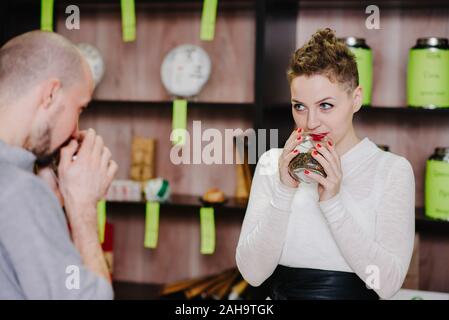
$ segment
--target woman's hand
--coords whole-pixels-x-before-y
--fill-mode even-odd
[[[329,139],[327,143],[319,142],[314,145],[316,149],[312,151],[312,155],[323,167],[326,173],[327,177],[325,178],[318,174],[308,171],[304,171],[307,175],[318,183],[319,201],[325,201],[330,199],[339,194],[342,177],[341,163],[340,158],[335,149],[335,147],[332,141]]]
[[[286,142],[284,146],[283,151],[279,159],[279,174],[281,182],[286,186],[294,188],[298,187],[299,182],[291,177],[288,171],[288,166],[291,160],[298,154],[298,150],[294,150],[296,146],[301,143],[302,139],[301,133],[303,129],[299,128],[294,130]]]

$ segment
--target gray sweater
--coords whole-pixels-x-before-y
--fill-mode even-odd
[[[0,299],[113,299],[113,293],[112,286],[103,278],[95,274],[83,266],[81,256],[71,241],[66,219],[63,211],[56,197],[47,185],[32,173],[35,157],[32,153],[20,148],[9,146],[0,140]]]

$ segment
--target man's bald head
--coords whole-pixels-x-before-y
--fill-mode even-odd
[[[79,50],[68,40],[62,36],[55,33],[42,31],[32,31],[16,37],[7,42],[0,50],[0,101],[6,102],[15,97],[19,96],[41,82],[47,79],[54,78],[59,79],[63,88],[69,87],[77,81],[82,81],[84,76],[85,68],[82,64],[86,64]]]

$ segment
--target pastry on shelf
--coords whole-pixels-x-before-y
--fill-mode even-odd
[[[217,188],[211,188],[202,196],[201,200],[206,203],[215,204],[217,204],[224,203],[226,200],[224,193],[224,192]]]

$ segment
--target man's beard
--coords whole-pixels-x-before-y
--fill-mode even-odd
[[[25,148],[34,154],[37,158],[37,162],[42,164],[51,162],[52,158],[53,158],[54,154],[51,149],[51,129],[49,124],[47,123],[44,127],[38,128],[35,133],[31,133],[27,138],[25,142]]]

